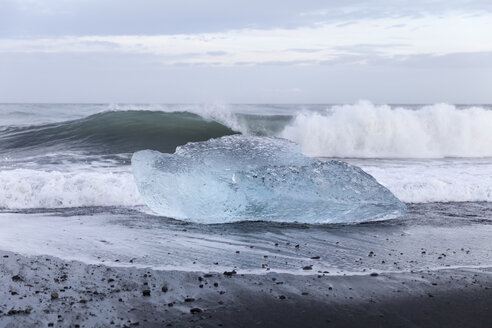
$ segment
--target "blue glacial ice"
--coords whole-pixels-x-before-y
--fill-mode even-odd
[[[137,151],[132,158],[132,169],[139,191],[150,208],[160,215],[198,223],[212,224],[242,221],[266,221],[312,223],[354,223],[392,218],[403,215],[406,209],[405,205],[370,175],[359,168],[340,161],[325,162],[304,156],[298,145],[285,139],[234,135],[206,141],[190,143],[177,148],[173,155],[149,150]]]

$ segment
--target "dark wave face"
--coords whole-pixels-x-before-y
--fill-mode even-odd
[[[82,119],[34,126],[20,127],[8,127],[0,132],[0,153],[4,153],[16,151],[26,151],[38,153],[43,151],[70,150],[78,150],[93,154],[110,154],[129,153],[144,149],[152,149],[171,153],[175,151],[176,147],[193,141],[201,141],[237,133],[231,129],[215,121],[207,121],[198,115],[186,112],[175,112],[171,113],[152,111],[116,111],[95,114]]]

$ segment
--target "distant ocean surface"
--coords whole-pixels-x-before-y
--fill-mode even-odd
[[[203,270],[228,270],[232,268],[262,272],[268,270],[303,273],[299,268],[313,255],[301,247],[289,253],[279,253],[273,244],[291,242],[309,244],[309,251],[327,255],[316,265],[330,272],[361,272],[367,270],[408,270],[437,267],[434,260],[414,262],[424,246],[439,252],[444,243],[462,257],[446,257],[447,266],[492,266],[490,243],[492,216],[492,106],[439,104],[421,105],[377,105],[363,101],[350,105],[213,105],[99,104],[0,104],[0,248],[28,254],[46,254],[93,263],[110,263],[114,265],[149,266],[168,269]],[[237,133],[286,138],[299,144],[306,155],[324,160],[335,158],[360,166],[409,206],[408,214],[403,218],[368,225],[321,227],[284,226],[270,223],[257,223],[211,226],[189,224],[158,216],[151,212],[140,197],[131,172],[130,160],[134,151],[151,149],[172,153],[178,145]],[[367,265],[345,259],[363,257],[369,246],[376,252],[390,252],[396,244],[402,251],[401,262]],[[259,265],[265,254],[270,260],[268,269]],[[236,251],[241,245],[241,261],[237,259]],[[327,256],[331,252],[342,252],[339,257]],[[351,246],[340,249],[339,241]],[[463,248],[476,251],[464,253]]]

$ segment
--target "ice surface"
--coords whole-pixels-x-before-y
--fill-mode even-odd
[[[279,138],[233,135],[198,143],[189,143],[178,148],[174,154],[164,154],[156,151],[146,150],[136,152],[132,158],[132,168],[139,191],[150,208],[159,214],[169,217],[206,224],[259,220],[283,222],[322,223],[352,223],[396,217],[404,214],[406,207],[390,191],[378,183],[374,178],[357,167],[340,161],[324,162],[306,157],[295,143]]]

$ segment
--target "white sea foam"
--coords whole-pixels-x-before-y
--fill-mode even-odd
[[[130,172],[122,172],[114,173],[107,171],[81,171],[77,172],[47,171],[27,169],[10,170],[0,171],[0,208],[17,209],[40,208],[59,208],[93,206],[133,206],[143,204]]]
[[[100,206],[136,206],[145,204],[139,194],[128,166],[118,169],[93,166],[91,170],[84,170],[80,167],[74,170],[19,169],[0,171],[0,208],[16,209]],[[492,202],[492,161],[486,159],[480,160],[453,159],[441,160],[383,160],[358,159],[350,162],[361,167],[397,196],[401,201],[413,203],[440,202],[485,201]]]
[[[444,202],[485,201],[492,201],[492,161],[485,159],[481,160],[475,159],[456,159],[452,160],[364,160],[355,160],[355,164],[360,165],[364,170],[372,175],[383,185],[392,191],[400,200],[411,203]]]
[[[492,110],[479,107],[459,109],[452,105],[440,104],[425,106],[419,109],[411,109],[400,107],[391,107],[387,105],[378,106],[366,101],[362,101],[353,105],[334,106],[323,112],[305,111],[298,113],[290,124],[279,135],[301,145],[304,152],[311,156],[381,158],[431,158],[454,157],[483,157],[492,156]]]

